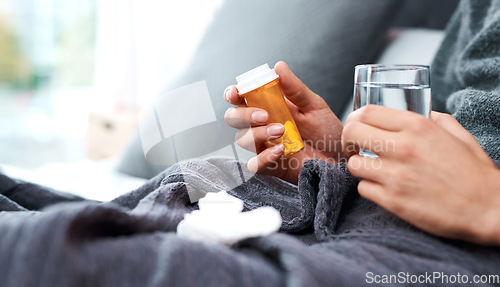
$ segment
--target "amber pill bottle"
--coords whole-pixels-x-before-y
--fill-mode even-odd
[[[284,125],[285,130],[283,136],[277,139],[264,143],[269,147],[282,143],[285,148],[283,155],[285,157],[291,156],[301,150],[304,146],[303,141],[297,128],[294,120],[287,106],[283,95],[279,85],[279,77],[274,70],[269,68],[268,64],[264,64],[237,77],[236,76],[238,93],[242,96],[249,107],[255,107],[263,109],[267,111],[269,115],[268,124],[275,123],[280,123]]]

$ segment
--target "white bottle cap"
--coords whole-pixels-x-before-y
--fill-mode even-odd
[[[278,78],[279,77],[276,73],[274,69],[270,69],[267,63],[266,63],[245,73],[240,75],[236,77],[237,82],[236,86],[240,95],[244,94],[262,86]]]

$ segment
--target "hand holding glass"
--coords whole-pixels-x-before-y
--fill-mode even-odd
[[[369,104],[381,105],[401,110],[409,110],[423,115],[429,117],[431,106],[430,71],[429,66],[421,65],[358,65],[355,69],[354,110]],[[361,149],[359,155],[375,158],[379,156],[369,150]]]

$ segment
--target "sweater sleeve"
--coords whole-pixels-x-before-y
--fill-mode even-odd
[[[489,155],[496,160],[500,160],[500,146],[498,142],[500,138],[500,0],[490,1],[462,1],[458,9],[447,27],[447,34],[432,66],[432,79],[433,109],[450,113],[470,132],[471,132]]]

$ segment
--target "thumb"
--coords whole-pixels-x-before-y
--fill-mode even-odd
[[[432,111],[430,115],[430,119],[439,126],[444,129],[457,138],[469,146],[476,154],[482,158],[486,159],[487,161],[491,161],[490,157],[486,153],[473,135],[468,131],[454,118],[449,114]]]
[[[285,62],[281,61],[276,64],[274,68],[276,72],[280,78],[280,87],[287,99],[291,101],[294,104],[303,112],[325,108],[328,108],[328,106],[324,100],[318,95],[311,91],[300,79],[296,77]]]
[[[472,134],[465,129],[458,121],[449,114],[432,111],[430,115],[430,119],[439,126],[443,128],[459,139],[466,143],[470,145],[478,145],[477,141]]]

